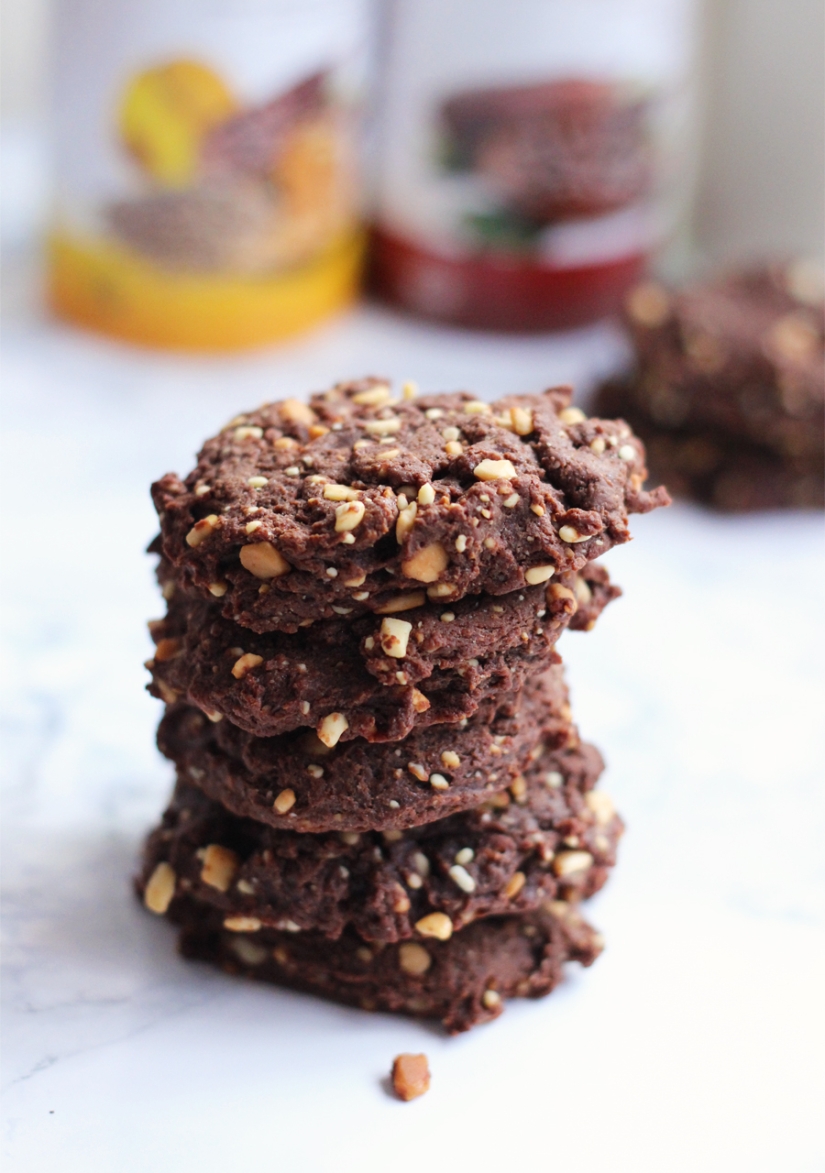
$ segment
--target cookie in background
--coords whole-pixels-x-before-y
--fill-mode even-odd
[[[623,319],[634,349],[634,367],[623,377],[601,386],[596,399],[596,412],[625,418],[646,443],[650,472],[677,495],[692,498],[728,512],[782,508],[821,508],[825,502],[825,306],[822,271],[808,261],[759,264],[672,289],[652,280],[636,285],[625,300]]]

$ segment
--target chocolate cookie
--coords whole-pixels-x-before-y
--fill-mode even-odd
[[[597,751],[581,746],[571,716],[560,665],[555,666],[520,691],[484,701],[473,717],[457,724],[417,728],[401,743],[370,743],[358,737],[328,749],[313,732],[303,731],[270,738],[257,738],[226,721],[212,724],[198,709],[183,705],[171,706],[161,722],[157,737],[160,750],[176,764],[180,778],[194,784],[233,813],[278,827],[302,832],[388,830],[417,826],[474,806],[507,787],[543,750],[571,751],[564,773],[574,773],[580,790],[594,785],[602,766]]]
[[[544,753],[508,791],[494,793],[484,805],[407,831],[311,834],[275,830],[261,823],[231,815],[196,787],[180,781],[160,825],[147,839],[140,885],[142,890],[160,864],[172,866],[177,889],[218,908],[229,921],[240,918],[268,928],[317,932],[335,939],[350,925],[365,941],[393,941],[430,934],[430,926],[436,923],[455,931],[482,917],[535,910],[550,898],[588,898],[604,884],[623,827],[608,797],[600,791],[582,792],[565,771],[567,756]]]
[[[752,444],[727,442],[719,432],[684,430],[670,434],[655,434],[652,428],[641,420],[640,429],[649,431],[648,450],[651,467],[667,480],[669,489],[677,496],[688,497],[725,511],[738,512],[784,508],[822,508],[825,503],[825,480],[822,467],[812,460],[803,461],[784,459],[765,449]]]
[[[400,596],[426,597],[443,607],[470,593],[508,594],[578,569],[628,537],[628,513],[648,511],[669,500],[663,489],[646,494],[643,448],[622,422],[587,420],[579,409],[569,407],[570,389],[558,388],[539,396],[510,397],[489,406],[464,393],[395,400],[386,382],[369,379],[339,385],[305,403],[289,399],[237,417],[202,449],[197,466],[184,482],[171,473],[152,486],[162,532],[155,546],[169,564],[175,585],[206,600],[220,599],[224,615],[253,630],[293,632],[308,620],[394,611]]]
[[[170,602],[166,619],[150,625],[157,644],[154,660],[147,662],[152,674],[151,691],[169,704],[184,698],[218,720],[221,716],[258,737],[270,737],[308,725],[328,747],[357,736],[373,741],[401,740],[416,726],[458,721],[473,714],[484,700],[519,688],[528,675],[539,673],[555,661],[554,645],[566,625],[590,628],[605,604],[617,594],[601,568],[594,568],[502,597],[469,596],[449,605],[428,603],[386,616],[320,622],[291,634],[251,632],[222,617],[217,606],[176,593]]]
[[[729,510],[821,504],[825,488],[825,316],[821,293],[808,270],[798,265],[745,272],[675,292],[650,281],[630,293],[625,317],[636,351],[636,369],[624,380],[608,383],[597,396],[597,410],[621,413],[648,443],[651,471],[667,480],[672,489]]]
[[[432,938],[393,945],[368,945],[350,930],[335,942],[315,934],[262,929],[254,933],[224,929],[221,912],[188,898],[178,898],[168,907],[169,918],[182,927],[178,944],[184,956],[220,965],[227,972],[319,994],[369,1011],[383,1010],[440,1020],[449,1033],[458,1033],[500,1015],[506,997],[539,997],[547,994],[562,980],[564,963],[574,960],[589,967],[603,949],[601,938],[580,916],[575,905],[553,900],[541,912],[478,921],[445,941]]]

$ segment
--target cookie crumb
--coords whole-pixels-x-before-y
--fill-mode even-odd
[[[401,1054],[394,1059],[392,1069],[392,1082],[395,1093],[403,1101],[409,1101],[422,1095],[428,1091],[430,1086],[430,1074],[427,1056],[423,1054]]]

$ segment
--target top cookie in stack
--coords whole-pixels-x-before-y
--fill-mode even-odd
[[[153,486],[153,498],[162,523],[158,547],[165,561],[163,576],[193,598],[222,601],[222,615],[256,632],[293,632],[319,619],[395,614],[427,604],[453,604],[468,595],[502,596],[578,570],[616,544],[629,540],[628,513],[647,512],[667,499],[662,490],[643,492],[643,449],[623,423],[589,419],[570,404],[569,388],[555,388],[540,396],[510,397],[489,405],[463,393],[415,398],[409,384],[397,399],[386,381],[371,378],[339,385],[305,403],[289,399],[235,418],[202,448],[196,467],[184,481],[170,473]]]

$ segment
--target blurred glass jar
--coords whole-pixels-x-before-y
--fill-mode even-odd
[[[383,297],[417,314],[468,326],[507,330],[539,330],[577,326],[611,313],[680,217],[688,168],[695,0],[438,0],[389,0],[379,93],[371,274],[373,286]]]
[[[368,15],[365,0],[62,0],[56,2],[53,118],[56,197],[50,248],[50,301],[58,314],[80,324],[139,343],[197,350],[235,349],[292,335],[350,301],[357,290],[363,244],[357,155]]]

